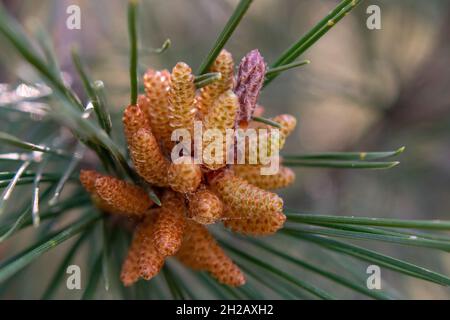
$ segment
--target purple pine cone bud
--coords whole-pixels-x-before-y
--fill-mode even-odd
[[[240,108],[237,120],[239,122],[249,122],[256,107],[257,100],[265,78],[266,69],[266,65],[263,58],[258,50],[254,49],[247,54],[240,62],[239,68],[236,79],[236,85],[234,91],[238,98],[240,103]]]

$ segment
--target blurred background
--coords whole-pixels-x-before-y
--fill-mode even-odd
[[[286,206],[302,213],[421,219],[450,219],[450,1],[441,0],[365,0],[357,9],[339,23],[301,58],[312,60],[310,65],[285,72],[261,93],[260,102],[266,109],[265,117],[288,112],[299,120],[297,129],[287,142],[285,153],[298,153],[334,151],[384,151],[406,146],[406,150],[400,157],[401,164],[390,170],[375,171],[363,170],[296,169],[298,179],[293,187],[282,191]],[[128,44],[126,20],[126,0],[41,0],[2,0],[4,4],[25,27],[30,36],[45,29],[53,41],[60,64],[75,89],[81,87],[70,59],[70,48],[76,44],[93,77],[105,82],[110,109],[116,112],[115,138],[120,139],[120,112],[129,100],[128,67]],[[142,0],[140,8],[141,68],[170,69],[177,61],[183,61],[197,69],[236,5],[237,0]],[[226,46],[237,62],[250,50],[258,48],[269,64],[327,13],[338,2],[330,0],[256,0]],[[450,290],[416,280],[395,276],[384,270],[383,281],[408,298],[450,299]],[[420,249],[368,244],[389,254],[419,263],[450,275],[450,259],[448,254],[428,256],[428,251]],[[42,270],[39,277],[28,274],[27,284],[17,279],[8,289],[8,297],[34,298],[49,276],[47,270],[50,261],[57,258],[64,249],[59,248],[37,263],[33,270]],[[0,83],[14,85],[21,79],[33,80],[31,70],[16,54],[2,44],[0,52]],[[366,7],[376,3],[381,9],[382,30],[369,30],[366,26]],[[67,7],[75,3],[81,7],[81,30],[66,29]],[[171,47],[162,54],[153,54],[151,48],[159,48],[166,38],[171,38]],[[5,127],[14,115],[1,113],[0,125]],[[22,237],[8,246],[20,246],[28,241]],[[1,244],[0,256],[10,248]],[[71,293],[61,291],[61,297],[70,297]],[[302,254],[307,254],[309,249],[306,245]],[[338,263],[326,259],[323,263]],[[366,269],[361,266],[362,277]],[[42,118],[35,116],[33,122]]]

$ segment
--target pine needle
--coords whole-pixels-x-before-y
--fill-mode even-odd
[[[234,31],[249,8],[253,0],[240,0],[240,1],[233,13],[230,17],[227,23],[218,37],[215,43],[207,56],[201,65],[196,75],[201,75],[207,72],[214,61]]]
[[[49,236],[48,237],[6,261],[0,264],[0,283],[2,283],[46,252],[86,229],[99,219],[99,216],[89,216],[74,223],[70,226]]]
[[[79,162],[80,162],[83,157],[86,147],[79,143],[74,153],[74,155],[72,159],[65,170],[55,189],[54,195],[48,203],[52,206],[56,204],[65,185],[77,167]]]
[[[131,105],[137,105],[138,87],[138,77],[137,73],[138,67],[137,31],[137,14],[138,0],[130,0],[128,6],[128,27],[130,46],[130,64],[129,68],[131,93],[130,102]]]
[[[6,188],[3,192],[0,199],[0,216],[4,213],[7,203],[12,193],[20,178],[25,171],[31,163],[31,161],[26,161],[20,166],[15,175]]]

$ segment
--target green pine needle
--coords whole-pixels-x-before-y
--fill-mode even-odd
[[[130,102],[131,105],[137,105],[138,87],[138,64],[137,31],[137,14],[138,0],[130,0],[128,7],[128,27],[130,46],[130,64],[129,68],[131,93]]]
[[[380,162],[358,161],[347,161],[319,160],[315,161],[309,160],[283,160],[283,165],[290,167],[315,167],[326,168],[349,169],[390,169],[398,165],[399,163],[398,161],[390,162]]]
[[[42,183],[47,182],[55,182],[59,181],[60,177],[59,175],[49,174],[45,174],[43,178],[39,181]],[[34,177],[26,177],[24,178],[20,178],[15,184],[15,186],[33,184],[34,182]],[[13,180],[0,180],[0,189],[6,187],[8,187],[12,181]]]
[[[366,287],[355,283],[345,278],[340,275],[335,273],[329,272],[319,267],[287,254],[278,248],[274,248],[266,244],[261,241],[247,240],[253,244],[287,261],[289,261],[299,266],[304,269],[311,271],[324,277],[341,285],[361,293],[367,296],[377,299],[393,299],[384,293],[371,290]]]
[[[110,116],[107,111],[102,99],[100,98],[99,94],[101,94],[102,86],[99,82],[95,83],[92,82],[85,69],[82,62],[77,50],[74,48],[72,48],[72,60],[76,70],[81,78],[84,88],[91,102],[98,120],[99,124],[106,133],[110,136],[112,128]]]
[[[83,110],[83,107],[74,93],[66,87],[59,75],[55,75],[51,66],[48,65],[33,49],[32,45],[19,24],[6,13],[3,5],[0,5],[0,34],[2,34],[24,59],[30,63],[42,76],[50,86],[54,88],[57,92],[65,97],[75,106],[80,110]]]
[[[48,163],[49,157],[46,157],[39,165],[36,172],[33,183],[33,191],[31,199],[31,213],[34,227],[38,227],[40,223],[40,213],[39,215],[40,207],[40,184],[43,178],[44,172],[45,169]]]
[[[237,255],[238,255],[252,263],[270,272],[278,277],[282,278],[296,285],[310,293],[322,299],[330,300],[335,298],[323,290],[303,280],[293,276],[290,274],[278,269],[270,264],[262,261],[249,254],[242,251],[233,246],[229,242],[219,241],[221,245]]]
[[[21,212],[15,220],[15,221],[9,224],[3,224],[1,228],[0,229],[0,244],[11,236],[17,231],[24,226],[29,218],[32,211],[32,206],[28,205],[23,209],[22,208]],[[50,192],[52,188],[48,188],[42,195],[41,197],[42,199],[46,199]],[[16,217],[17,213],[16,215],[13,215]]]
[[[446,286],[450,286],[450,279],[446,276],[408,262],[404,261],[367,249],[339,241],[328,239],[322,236],[307,234],[285,228],[280,232],[294,238],[301,239],[315,243],[322,247],[366,261],[379,265],[410,276],[418,278],[438,284]]]
[[[6,205],[12,194],[12,193],[20,179],[22,175],[31,163],[30,161],[26,161],[20,166],[12,180],[9,182],[8,186],[4,189],[0,199],[0,216],[4,213],[6,206]]]
[[[282,159],[291,160],[352,160],[359,161],[378,160],[387,158],[394,157],[404,152],[405,146],[393,151],[379,152],[332,152],[318,153],[306,154],[294,155],[284,154]]]
[[[161,46],[162,47],[156,48],[144,48],[140,51],[143,53],[160,54],[161,54],[165,52],[166,50],[170,48],[171,44],[171,40],[169,38],[165,40]]]
[[[0,243],[7,239],[18,231],[29,226],[33,225],[33,220],[30,215],[31,209],[29,206],[23,210],[23,211],[15,221],[8,223],[3,224],[0,228]],[[80,198],[67,200],[54,207],[49,208],[40,214],[40,221],[54,219],[62,215],[67,210],[75,208],[80,208],[87,205],[89,202],[89,198],[78,197]],[[52,188],[50,188],[41,195],[41,200],[45,199]]]
[[[384,227],[417,229],[440,230],[450,231],[450,221],[444,220],[415,220],[409,219],[403,220],[399,219],[377,218],[346,216],[331,216],[325,215],[305,214],[293,213],[292,210],[288,210],[287,216],[289,221],[297,222],[304,223],[302,222],[311,223],[339,223],[353,225],[378,226]]]
[[[90,234],[89,230],[85,230],[81,235],[68,251],[56,270],[56,271],[51,279],[47,288],[42,296],[41,300],[47,300],[51,299],[54,295],[59,285],[63,282],[63,278],[66,274],[67,267],[71,263],[78,252],[80,247],[87,239],[89,234]]]
[[[291,63],[308,49],[315,43],[334,26],[346,15],[359,4],[363,0],[343,0],[324,18],[302,37],[282,54],[272,65],[271,69],[287,65]],[[274,74],[267,76],[264,86],[268,85],[273,80],[281,73],[274,73]]]
[[[177,300],[185,300],[185,298],[183,292],[176,281],[175,280],[169,267],[165,266],[164,266],[162,270],[162,273],[171,293],[172,297],[172,299]]]
[[[107,220],[103,218],[102,225],[102,246],[103,244],[102,251],[102,272],[105,290],[109,292],[110,284],[110,274],[111,274],[109,262],[110,256],[110,245],[113,234],[111,233],[115,232],[109,228],[107,224]]]
[[[79,163],[83,157],[86,148],[83,144],[79,144],[76,149],[75,151],[72,159],[65,170],[61,178],[56,186],[55,191],[53,196],[49,202],[50,205],[55,205],[57,202],[66,183],[70,178],[74,171],[76,170]]]
[[[310,64],[310,62],[309,60],[305,60],[303,61],[295,62],[283,65],[278,67],[270,68],[266,71],[266,77],[270,77],[273,75],[278,74],[287,70]]]
[[[209,68],[215,60],[226,43],[231,36],[234,31],[249,8],[253,0],[240,0],[239,4],[238,4],[233,13],[230,17],[227,23],[218,37],[215,43],[207,56],[201,65],[196,75],[201,75],[208,72]]]
[[[89,216],[74,223],[68,227],[45,238],[29,248],[6,261],[0,264],[0,283],[2,283],[46,252],[55,247],[91,226],[94,223],[101,217],[98,216]]]
[[[90,274],[88,280],[87,285],[82,295],[81,299],[84,300],[89,300],[94,299],[98,285],[99,282],[101,277],[102,271],[102,253],[100,253],[95,260],[93,265],[90,271]]]
[[[197,89],[199,89],[208,85],[216,81],[221,79],[222,76],[220,72],[215,72],[211,73],[206,73],[199,76],[196,76],[194,80],[194,84],[195,84]]]
[[[446,251],[450,251],[450,241],[433,240],[420,238],[414,235],[408,236],[389,235],[380,233],[376,234],[374,229],[371,233],[366,229],[358,227],[348,227],[345,225],[337,225],[335,229],[331,229],[312,227],[288,227],[289,230],[293,230],[308,234],[324,235],[332,237],[343,238],[358,240],[369,240],[385,242],[403,245],[412,246],[431,248]],[[322,225],[326,227],[332,227],[332,225]],[[342,230],[335,230],[340,229]]]
[[[20,148],[26,150],[31,151],[35,151],[45,153],[50,153],[62,157],[69,157],[69,154],[62,150],[58,149],[54,149],[47,146],[43,146],[34,144],[26,141],[24,141],[17,137],[5,132],[0,132],[0,142]]]
[[[261,117],[253,116],[252,119],[254,121],[266,124],[273,127],[281,129],[281,125],[278,123],[270,119],[265,118]]]
[[[50,69],[55,77],[61,79],[60,69],[57,57],[51,40],[48,31],[47,33],[41,24],[36,27],[37,30],[36,35],[37,43],[39,44],[40,48],[43,52],[47,63],[50,67]]]

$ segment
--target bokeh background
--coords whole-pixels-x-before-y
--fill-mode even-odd
[[[366,0],[301,57],[312,61],[310,65],[285,72],[262,92],[260,102],[265,106],[267,117],[282,113],[294,114],[299,120],[299,125],[287,143],[286,152],[297,153],[332,151],[381,151],[406,146],[406,151],[400,157],[401,164],[393,169],[384,171],[312,169],[296,169],[298,177],[294,186],[282,192],[287,207],[306,213],[418,219],[450,219],[450,2],[443,0]],[[71,46],[77,45],[94,78],[102,80],[106,85],[110,110],[117,112],[116,121],[129,98],[128,71],[128,45],[126,21],[126,1],[114,0],[8,0],[3,2],[32,36],[38,29],[46,30],[53,41],[61,67],[69,76],[74,74],[70,56]],[[143,0],[140,8],[141,68],[170,68],[178,61],[184,61],[196,69],[206,55],[236,4],[237,0]],[[292,43],[324,16],[338,2],[330,0],[256,0],[226,47],[238,62],[247,51],[258,48],[269,64]],[[8,288],[7,297],[35,298],[65,248],[58,248],[27,271],[26,282],[18,278]],[[450,290],[417,280],[396,276],[383,269],[383,281],[407,298],[450,299]],[[368,244],[387,253],[431,267],[445,274],[450,274],[450,258],[447,254],[428,256],[428,250]],[[1,44],[0,55],[0,83],[17,83],[19,78],[32,79],[29,67],[8,48]],[[66,7],[77,3],[81,8],[81,30],[67,30],[66,25]],[[368,30],[366,9],[371,3],[381,7],[382,30]],[[0,255],[27,242],[23,237],[14,237],[15,242],[0,246]],[[159,47],[167,37],[171,39],[172,46],[162,54],[153,54],[150,49]],[[317,257],[320,261],[332,267],[340,261]],[[81,88],[78,78],[72,77],[72,87]],[[72,297],[73,293],[62,290],[59,297]],[[303,246],[303,254],[314,254],[308,246]],[[365,277],[365,268],[361,265],[361,276]],[[108,293],[105,297],[114,298],[114,294]],[[122,130],[116,129],[118,139]],[[4,117],[0,124],[6,126]],[[359,298],[350,294],[347,298]]]

